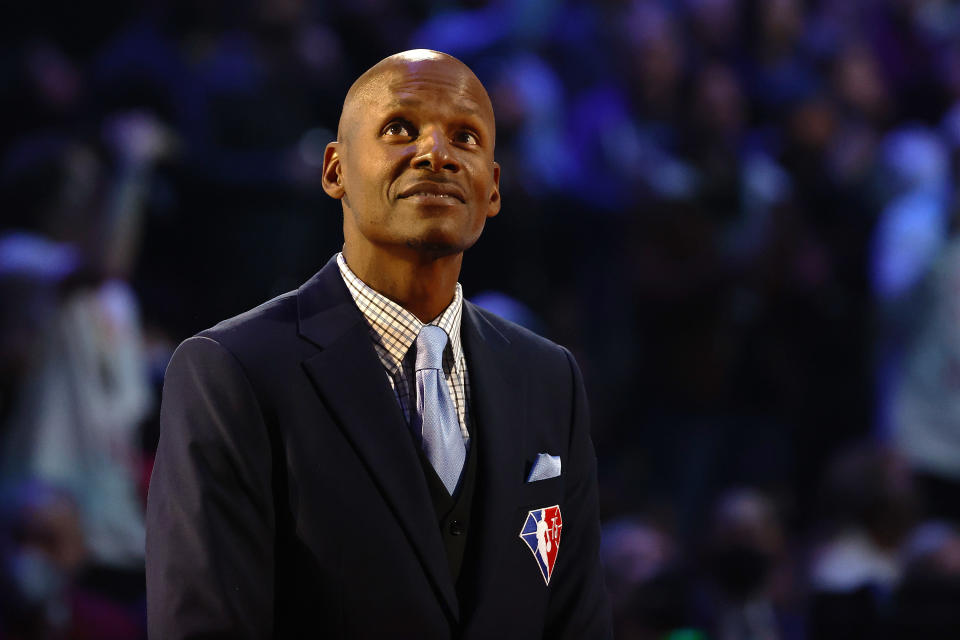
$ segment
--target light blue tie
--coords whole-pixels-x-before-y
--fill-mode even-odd
[[[443,376],[442,358],[448,337],[443,329],[434,325],[424,325],[416,340],[416,391],[417,413],[420,421],[423,450],[449,493],[453,495],[457,487],[466,456],[465,448],[456,409]]]

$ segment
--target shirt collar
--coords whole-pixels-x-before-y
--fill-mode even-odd
[[[342,277],[353,299],[369,324],[372,338],[380,345],[388,356],[384,363],[391,375],[395,374],[424,324],[412,313],[367,285],[349,268],[342,253],[337,253],[337,262]],[[439,316],[428,323],[443,328],[449,337],[454,367],[458,367],[463,355],[460,331],[463,299],[461,284],[457,282],[453,300]]]

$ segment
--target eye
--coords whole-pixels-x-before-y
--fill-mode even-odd
[[[401,120],[394,120],[387,124],[382,131],[382,135],[389,136],[412,137],[413,128],[409,123]]]
[[[460,130],[454,137],[455,142],[471,145],[475,145],[479,144],[479,139],[477,135],[471,131],[467,130]]]

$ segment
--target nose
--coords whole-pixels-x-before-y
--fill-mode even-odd
[[[456,157],[451,144],[444,132],[438,128],[432,128],[423,131],[417,143],[416,153],[411,163],[414,168],[429,170],[436,173],[443,171],[456,172],[460,170],[460,164]]]

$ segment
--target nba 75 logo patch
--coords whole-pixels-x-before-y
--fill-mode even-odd
[[[561,537],[562,521],[559,505],[553,506],[530,511],[519,536],[529,548],[537,562],[546,584],[549,585],[557,556]]]

